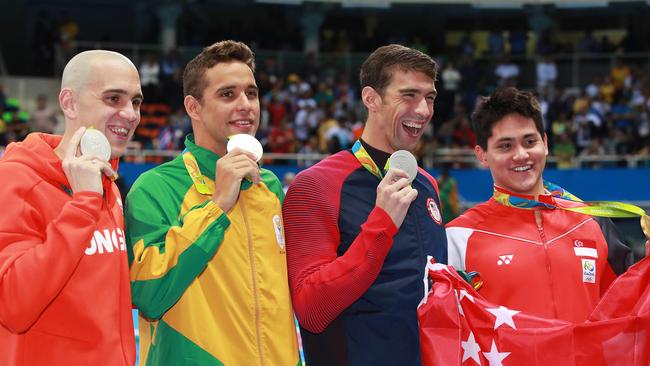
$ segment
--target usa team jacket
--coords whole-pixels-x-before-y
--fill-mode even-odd
[[[615,226],[609,219],[597,218],[560,209],[538,208],[542,218],[541,228],[536,223],[533,209],[521,209],[503,205],[492,199],[467,211],[461,216],[447,224],[447,233],[449,248],[449,264],[459,269],[480,272],[484,284],[479,291],[486,299],[511,309],[546,317],[581,322],[585,320],[612,281],[632,264],[632,252],[621,240]],[[563,207],[577,206],[581,204],[545,195],[539,200]]]
[[[135,348],[127,256],[123,226],[122,205],[117,187],[105,177],[104,182],[104,195],[92,192],[72,193],[59,158],[53,150],[61,141],[61,136],[33,133],[23,142],[9,145],[0,164],[0,199],[2,206],[0,217],[0,365],[59,365],[64,366],[87,365],[133,365],[135,361]],[[116,160],[111,162],[116,170]]]
[[[267,170],[261,170],[262,183],[255,185],[245,181],[235,205],[226,215],[212,201],[210,196],[198,192],[186,170],[183,160],[180,156],[143,174],[134,184],[127,198],[127,239],[131,253],[131,283],[134,305],[140,310],[140,365],[236,365],[296,366],[300,361],[295,326],[289,293],[281,212],[282,189],[277,177]],[[209,187],[214,189],[215,165],[219,156],[196,145],[191,134],[186,140],[186,147],[195,157]]]
[[[397,230],[392,220],[384,210],[375,206],[378,178],[369,173],[349,150],[335,154],[299,174],[289,188],[283,209],[287,242],[287,253],[292,300],[300,325],[306,360],[309,366],[388,365],[414,366],[421,364],[416,309],[423,296],[423,279],[427,256],[433,256],[438,262],[447,263],[447,246],[441,217],[436,181],[421,169],[411,186],[419,191],[417,198],[411,205],[401,227]]]

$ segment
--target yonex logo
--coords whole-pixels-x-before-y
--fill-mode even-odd
[[[126,251],[124,232],[119,228],[111,230],[105,229],[101,231],[96,229],[90,243],[89,247],[85,249],[85,254],[90,255],[107,253],[111,253],[115,250],[120,251]]]
[[[505,255],[499,256],[499,258],[497,261],[497,265],[499,265],[500,266],[505,264],[506,265],[510,264],[514,256],[514,255],[510,254],[512,255]]]

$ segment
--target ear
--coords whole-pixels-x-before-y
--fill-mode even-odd
[[[474,152],[481,165],[484,167],[489,168],[489,165],[487,161],[486,155],[486,151],[485,151],[478,145],[477,144],[474,148]]]
[[[547,134],[545,133],[544,132],[543,139],[545,150],[545,156],[548,156],[549,153],[548,144]]]
[[[197,99],[190,95],[187,95],[184,99],[184,105],[187,113],[193,121],[196,120],[200,120],[200,116],[201,106],[200,102]]]
[[[64,114],[67,119],[75,119],[77,115],[76,114],[76,108],[74,98],[74,92],[69,88],[63,88],[59,94],[59,101],[60,107]]]
[[[371,87],[367,86],[362,89],[361,96],[364,104],[369,111],[376,112],[381,102],[381,96]]]

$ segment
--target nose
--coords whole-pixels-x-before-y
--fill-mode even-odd
[[[520,145],[515,146],[515,153],[513,157],[513,159],[517,161],[529,159],[529,155],[527,149]]]
[[[422,117],[427,120],[430,119],[433,113],[432,108],[430,110],[429,104],[426,98],[421,98],[417,104],[415,111],[416,114]]]
[[[253,102],[246,93],[246,91],[243,91],[239,96],[237,102],[237,108],[242,111],[246,111],[251,109],[253,104],[252,105]]]
[[[129,123],[133,123],[137,121],[139,117],[139,110],[129,107],[128,107],[121,109],[118,113],[119,117],[129,122]]]

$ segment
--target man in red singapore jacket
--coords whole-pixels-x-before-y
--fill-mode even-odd
[[[22,142],[9,145],[0,164],[0,199],[3,204],[0,220],[0,365],[134,365],[135,350],[127,258],[121,201],[117,187],[109,178],[114,177],[118,161],[140,120],[140,105],[143,99],[137,70],[129,59],[115,52],[94,50],[80,53],[70,60],[63,73],[59,101],[66,123],[63,137],[33,132]],[[85,130],[92,127],[103,133],[112,147],[108,161],[93,155],[80,155],[79,145]]]
[[[608,219],[570,211],[566,208],[583,206],[575,196],[542,179],[548,150],[539,103],[532,94],[512,88],[496,90],[494,95],[483,99],[473,113],[473,127],[477,136],[476,156],[482,165],[490,169],[494,182],[494,195],[490,200],[472,208],[446,226],[448,241],[449,264],[459,269],[480,272],[484,284],[479,292],[488,300],[511,309],[545,317],[581,322],[585,320],[611,282],[632,264],[632,252],[621,240],[613,223]]]

